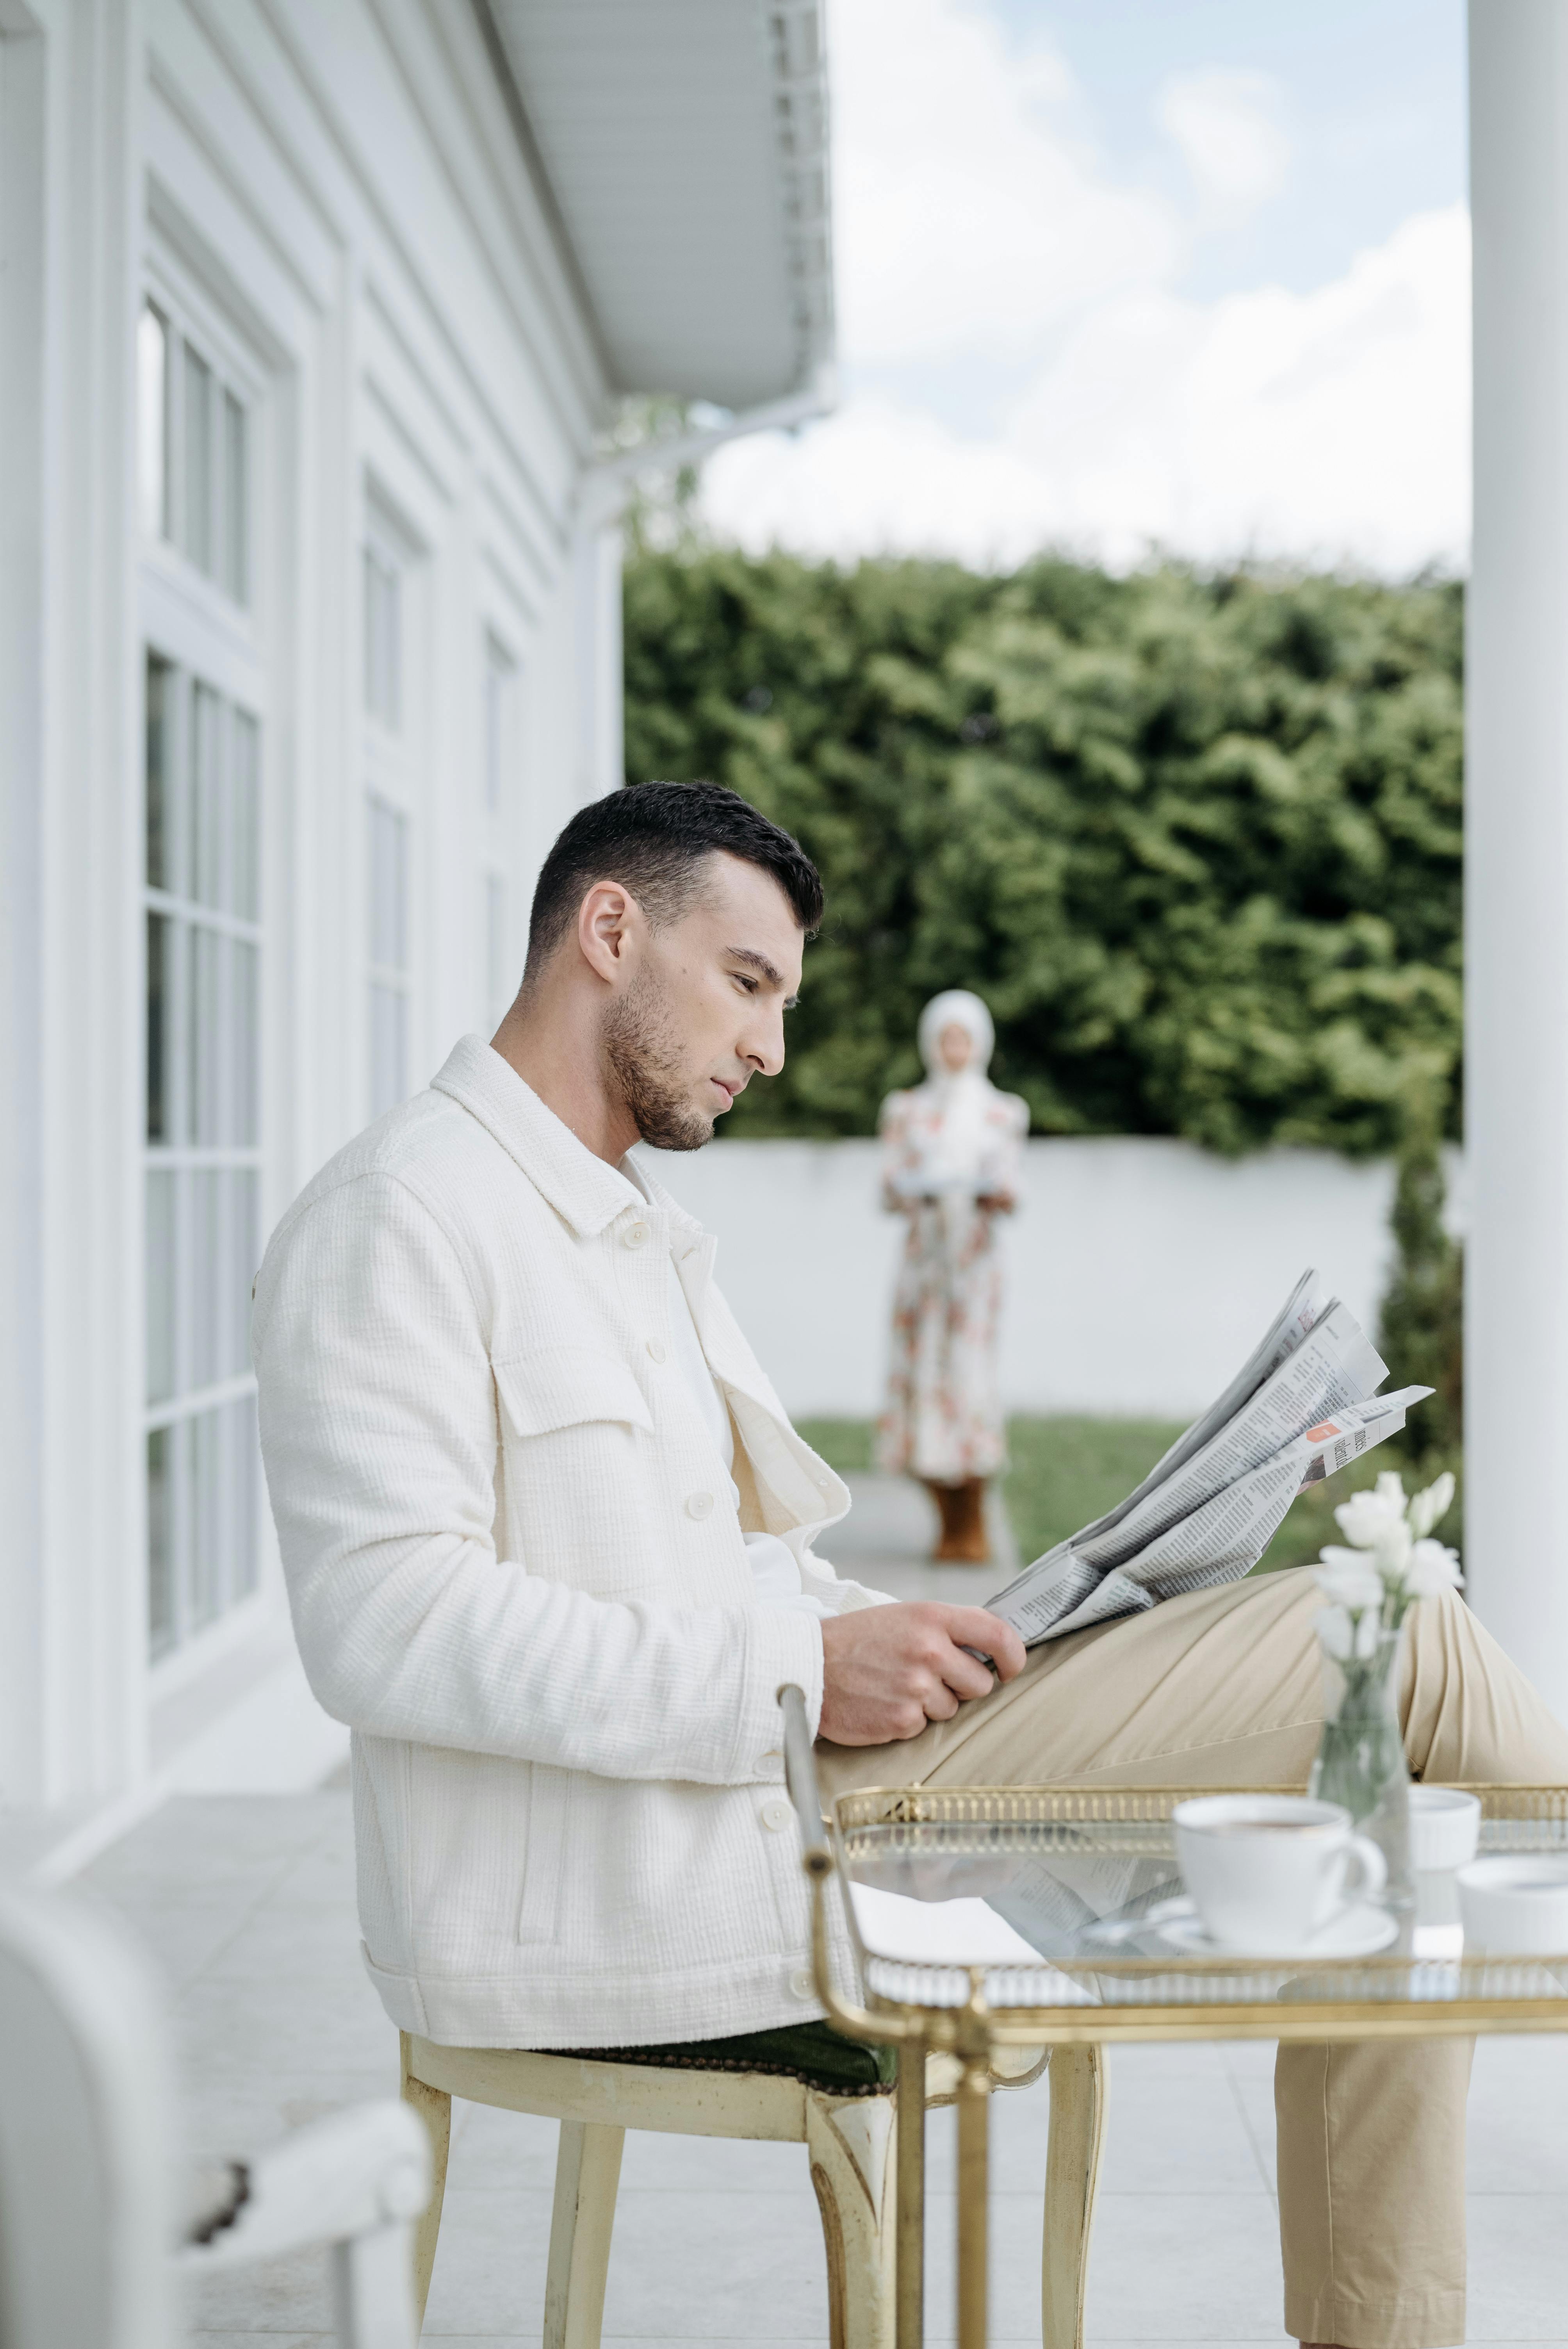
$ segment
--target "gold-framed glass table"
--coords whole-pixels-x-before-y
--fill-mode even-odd
[[[1286,1960],[1191,1951],[1174,1847],[1173,1807],[1202,1789],[1075,1786],[869,1789],[840,1796],[830,1816],[821,1811],[805,1712],[783,1692],[788,1769],[811,1889],[816,1992],[836,2026],[850,2035],[899,2046],[897,2349],[916,2349],[923,2338],[924,2084],[929,2052],[958,2058],[958,2337],[960,2349],[984,2349],[986,2334],[988,2096],[998,2055],[1008,2049],[1098,2049],[1120,2042],[1257,2038],[1309,2042],[1568,2031],[1568,1953],[1524,1958],[1465,1951],[1452,1878],[1418,1878],[1408,1905],[1384,1904],[1386,1945],[1357,1955]],[[993,1938],[966,1962],[954,1945],[936,1958],[858,1920],[852,1885],[927,1904],[982,1899],[1006,1920],[1018,1953],[996,1957]],[[1568,1857],[1568,1787],[1480,1786],[1480,1853]],[[832,1908],[847,1918],[860,1979],[853,1992],[832,1978]]]

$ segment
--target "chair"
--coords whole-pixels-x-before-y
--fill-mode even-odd
[[[668,2068],[568,2054],[449,2047],[405,2033],[402,2038],[402,2094],[429,2131],[436,2183],[415,2238],[415,2299],[421,2325],[439,2233],[453,2096],[561,2122],[542,2327],[544,2349],[599,2349],[616,2195],[625,2130],[803,2143],[807,2147],[826,2241],[831,2349],[892,2349],[894,2332],[895,2094],[844,2095],[769,2074]],[[1046,2349],[1082,2349],[1083,2289],[1105,2109],[1103,2059],[1098,2046],[1051,2050],[1051,2110],[1047,2176],[1043,2337]],[[954,2101],[958,2080],[955,2059],[934,2054],[927,2060],[927,2106]],[[1027,2085],[1046,2067],[1042,2057],[1016,2077],[996,2076],[998,2087]]]
[[[340,2349],[412,2349],[417,2334],[409,2288],[409,2224],[429,2199],[426,2135],[407,2108],[389,2100],[357,2106],[295,2133],[252,2165],[224,2164],[221,2192],[207,2203],[194,2238],[170,2258],[179,2233],[171,2203],[170,2069],[159,1998],[133,1949],[99,1917],[64,1899],[9,1892],[0,1895],[0,2349],[173,2349],[181,2333],[174,2311],[178,2279],[317,2243],[331,2246]]]

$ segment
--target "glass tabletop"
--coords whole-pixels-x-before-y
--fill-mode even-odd
[[[1465,1951],[1453,1875],[1416,1876],[1411,1895],[1350,1909],[1305,1951],[1286,1959],[1248,1956],[1208,1944],[1177,1869],[1171,1811],[1198,1789],[973,1788],[859,1791],[838,1799],[834,1822],[837,1863],[847,1883],[865,1990],[872,2001],[903,2007],[962,2006],[978,1988],[991,2010],[1113,2008],[1449,2006],[1512,2008],[1568,2024],[1568,1954],[1523,1959]],[[1568,1857],[1568,1788],[1472,1786],[1482,1805],[1480,1853]]]

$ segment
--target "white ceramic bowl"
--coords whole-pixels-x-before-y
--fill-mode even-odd
[[[1476,1857],[1481,1806],[1478,1796],[1454,1788],[1413,1785],[1409,1791],[1410,1864],[1419,1873],[1458,1869]]]
[[[1498,1855],[1473,1861],[1459,1869],[1457,1879],[1466,1954],[1560,1956],[1568,1954],[1568,1859]]]

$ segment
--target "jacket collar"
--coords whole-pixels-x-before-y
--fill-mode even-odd
[[[462,1038],[431,1083],[474,1115],[512,1157],[544,1198],[580,1237],[595,1237],[622,1214],[640,1204],[634,1186],[622,1174],[592,1153],[549,1108],[503,1058],[476,1034]],[[661,1195],[660,1206],[674,1206]]]

